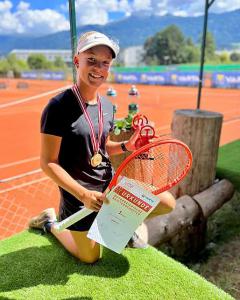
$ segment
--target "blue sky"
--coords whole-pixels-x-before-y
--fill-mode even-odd
[[[22,1],[16,0],[0,0],[0,35],[20,34],[33,35],[44,35],[63,30],[69,30],[68,5],[68,1],[64,0],[26,0]],[[116,21],[134,14],[146,14],[146,13],[159,15],[170,14],[183,17],[188,16],[198,16],[203,14],[205,0],[115,0],[76,0],[76,5],[77,25],[96,24],[105,24],[111,21]],[[210,8],[210,12],[219,13],[233,10],[240,9],[240,0],[216,0]]]

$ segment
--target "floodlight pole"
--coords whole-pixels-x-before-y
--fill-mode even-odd
[[[215,0],[205,0],[205,11],[204,16],[203,33],[201,49],[201,57],[200,66],[199,79],[198,90],[197,105],[197,109],[200,109],[201,93],[202,89],[203,73],[204,64],[205,56],[206,37],[207,31],[208,13],[208,10]]]
[[[75,4],[75,0],[69,0],[69,12],[70,28],[71,40],[72,58],[72,66],[73,78],[73,82],[76,83],[76,71],[73,62],[74,56],[76,52],[77,44],[77,38],[76,21]]]

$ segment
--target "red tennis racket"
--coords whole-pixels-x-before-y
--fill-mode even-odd
[[[140,130],[139,137],[136,141],[135,143],[136,149],[137,149],[149,143],[151,139],[156,138],[158,137],[155,135],[155,131],[154,127],[148,124],[143,126],[142,126]]]
[[[139,126],[141,127],[147,124],[148,124],[148,120],[146,116],[141,114],[136,114],[133,119],[132,121],[132,125],[133,129],[135,129],[139,127]]]
[[[169,139],[165,140],[157,140],[142,147],[135,151],[126,158],[119,167],[109,185],[108,189],[111,189],[118,184],[119,179],[123,176],[133,180],[145,189],[156,195],[169,189],[174,186],[185,177],[190,169],[192,162],[192,155],[190,149],[181,141],[173,139]],[[54,224],[56,229],[61,230],[73,224],[93,211],[85,208],[59,223]]]

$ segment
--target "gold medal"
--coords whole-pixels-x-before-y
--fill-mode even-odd
[[[91,163],[92,167],[96,167],[101,164],[102,160],[102,155],[98,153],[96,153],[91,159]]]

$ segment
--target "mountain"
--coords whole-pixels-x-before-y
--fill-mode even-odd
[[[178,17],[170,15],[161,16],[151,15],[133,15],[129,17],[115,22],[111,22],[105,25],[91,25],[83,26],[78,28],[78,34],[91,30],[96,30],[107,34],[119,40],[120,47],[123,48],[136,45],[142,45],[148,37],[153,35],[157,32],[162,30],[168,26],[174,24],[178,26],[186,37],[191,37],[194,42],[197,43],[202,33],[203,23],[203,16],[195,17]],[[71,45],[69,31],[64,31],[49,35],[44,35],[40,37],[14,36],[8,36],[0,35],[1,44],[0,45],[0,53],[7,53],[13,49],[70,49]],[[234,43],[240,43],[240,32],[239,28],[240,18],[240,9],[234,11],[220,14],[209,14],[208,21],[208,29],[214,36],[217,48],[218,49],[231,48]]]

